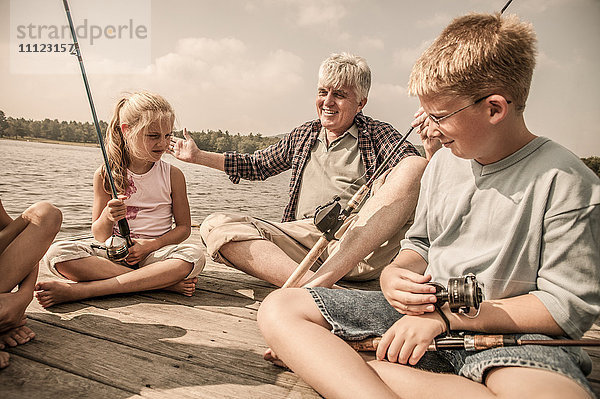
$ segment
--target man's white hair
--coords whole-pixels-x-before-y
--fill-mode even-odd
[[[338,89],[345,85],[353,88],[359,102],[367,98],[371,83],[371,72],[366,60],[362,57],[347,53],[336,54],[335,52],[322,62],[319,71],[319,87],[330,87]]]

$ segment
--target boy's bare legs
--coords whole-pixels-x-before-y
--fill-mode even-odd
[[[258,320],[260,329],[268,344],[282,361],[322,395],[328,398],[344,397],[379,398],[395,398],[396,396],[358,354],[339,338],[330,332],[330,326],[323,318],[309,292],[304,289],[287,289],[275,291],[267,297],[259,309]]]
[[[194,293],[196,278],[183,280],[193,268],[191,263],[178,259],[169,259],[133,270],[100,257],[91,256],[85,258],[57,263],[56,268],[62,275],[76,282],[51,281],[39,282],[36,286],[36,297],[41,305],[46,308],[60,303],[80,300],[86,298],[108,295],[160,289],[168,289],[189,296]]]
[[[0,292],[4,293],[9,292],[24,280],[37,266],[39,261],[48,249],[59,230],[62,222],[62,214],[58,209],[45,201],[31,206],[20,216],[14,220],[0,232],[0,273],[3,277],[0,281]]]
[[[368,363],[388,386],[401,398],[439,398],[442,393],[445,398],[463,398],[467,397],[478,398],[554,398],[558,399],[569,398],[590,398],[585,390],[574,381],[560,374],[547,370],[523,367],[507,367],[497,368],[488,373],[484,385],[463,377],[451,374],[441,374],[424,371],[400,364],[374,360]]]
[[[26,326],[25,310],[33,297],[33,292],[38,271],[38,262],[47,250],[60,229],[62,221],[62,214],[56,207],[46,202],[40,202],[29,207],[17,219],[11,220],[0,203],[0,209],[4,227],[0,231],[0,286],[0,349],[25,343],[35,337],[34,332]],[[9,355],[4,352],[0,352],[0,369],[8,365]],[[17,285],[19,290],[12,292]]]
[[[322,316],[309,292],[303,289],[286,289],[276,291],[267,297],[259,309],[258,320],[260,329],[268,344],[282,361],[310,385],[325,397],[371,397],[438,398],[442,395],[447,398],[462,398],[466,397],[481,398],[525,397],[530,398],[585,398],[589,397],[583,388],[568,378],[550,371],[521,367],[505,367],[492,370],[488,375],[484,385],[456,375],[433,373],[386,361],[371,361],[367,363],[349,346],[329,331],[331,327]]]

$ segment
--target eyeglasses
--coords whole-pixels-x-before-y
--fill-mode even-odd
[[[439,126],[441,122],[442,121],[478,103],[489,97],[494,94],[490,94],[476,100],[472,103],[465,106],[447,115],[440,117],[436,117],[432,115],[428,114],[429,119],[431,120]],[[509,100],[506,101],[509,105],[512,102]]]

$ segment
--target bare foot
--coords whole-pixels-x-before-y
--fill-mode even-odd
[[[265,352],[263,356],[263,359],[269,361],[275,365],[276,366],[284,368],[289,369],[285,363],[279,359],[275,353],[273,352],[271,348],[268,348]]]
[[[38,282],[35,287],[35,296],[42,307],[47,308],[51,306],[65,302],[71,302],[82,298],[77,293],[74,287],[79,283],[68,283],[60,281],[45,281],[43,282]]]
[[[196,289],[196,284],[199,278],[195,277],[194,278],[186,279],[179,282],[171,286],[163,288],[166,290],[178,293],[187,296],[193,296]]]
[[[8,353],[0,351],[0,369],[7,367],[9,364],[9,357],[10,357]]]
[[[21,326],[0,334],[0,349],[4,349],[6,347],[12,347],[24,344],[28,342],[35,337],[35,333],[27,326]]]
[[[31,300],[31,296],[27,297],[18,291],[16,292],[6,293],[0,294],[0,333],[11,330],[24,324],[25,316],[25,310]]]

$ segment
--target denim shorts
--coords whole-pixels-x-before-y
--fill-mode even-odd
[[[454,373],[480,383],[484,381],[487,372],[496,367],[513,367],[518,366],[545,369],[567,376],[578,383],[593,397],[595,396],[585,376],[591,372],[592,363],[586,352],[578,347],[555,347],[535,345],[503,347],[477,351],[455,350],[441,350],[434,352],[428,352],[416,366],[429,371]],[[398,320],[403,316],[388,303],[381,291],[367,291],[336,289],[318,287],[308,289],[323,316],[332,327],[332,332],[344,340],[359,340],[374,336],[381,336]],[[550,337],[538,334],[524,334],[517,337],[527,339],[549,339]]]

